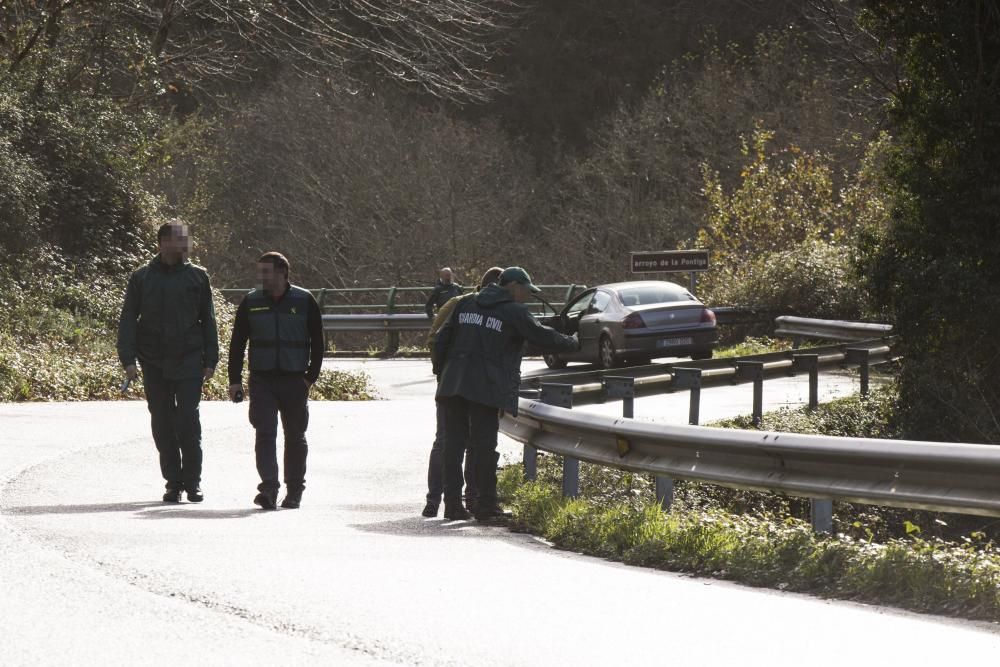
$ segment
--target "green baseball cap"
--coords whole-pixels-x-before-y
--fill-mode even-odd
[[[512,282],[519,283],[526,286],[532,293],[540,293],[542,290],[533,284],[528,273],[521,267],[514,266],[504,269],[500,277],[499,283],[502,285]]]

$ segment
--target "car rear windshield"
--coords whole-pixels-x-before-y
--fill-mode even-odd
[[[633,306],[682,301],[692,301],[696,299],[682,287],[669,284],[663,285],[651,285],[631,287],[618,290],[619,296],[624,306]]]

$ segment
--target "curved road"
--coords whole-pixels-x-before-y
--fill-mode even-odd
[[[161,489],[144,403],[0,404],[0,592],[0,661],[3,665],[180,664],[233,665],[246,663],[488,665],[730,664],[751,665],[934,665],[1000,656],[1000,635],[994,627],[743,587],[729,583],[631,567],[553,549],[532,537],[468,523],[421,519],[426,457],[433,431],[432,382],[426,361],[334,362],[335,368],[365,367],[388,400],[363,403],[312,403],[309,485],[300,511],[261,512],[251,505],[256,480],[245,404],[203,403],[206,502],[168,507],[158,502]],[[747,411],[749,389],[702,390],[704,419]],[[635,408],[639,417],[683,421],[687,413],[686,393],[640,400]],[[788,380],[780,391],[764,385],[770,406],[804,400],[804,380]],[[825,398],[852,389],[853,379],[840,375],[820,380]]]

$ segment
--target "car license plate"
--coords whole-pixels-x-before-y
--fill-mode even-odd
[[[692,344],[692,337],[677,337],[673,338],[658,339],[657,343],[657,347],[661,348],[688,345]]]

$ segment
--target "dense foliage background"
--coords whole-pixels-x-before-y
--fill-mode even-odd
[[[79,353],[85,341],[110,327],[125,272],[151,253],[152,231],[161,220],[178,215],[192,224],[197,258],[223,287],[250,285],[253,260],[262,250],[281,249],[292,258],[296,281],[309,287],[429,283],[445,263],[470,282],[488,265],[523,264],[542,282],[595,283],[626,278],[629,250],[708,247],[714,267],[700,282],[701,295],[711,303],[755,305],[818,317],[878,318],[895,323],[907,349],[899,397],[903,432],[913,437],[999,442],[1000,397],[990,380],[997,370],[997,240],[1000,60],[1000,9],[996,0],[821,0],[735,3],[729,0],[434,0],[430,2],[307,0],[125,1],[2,0],[0,18],[0,300],[17,316],[0,323],[0,377],[11,377],[28,344],[49,332]]]

